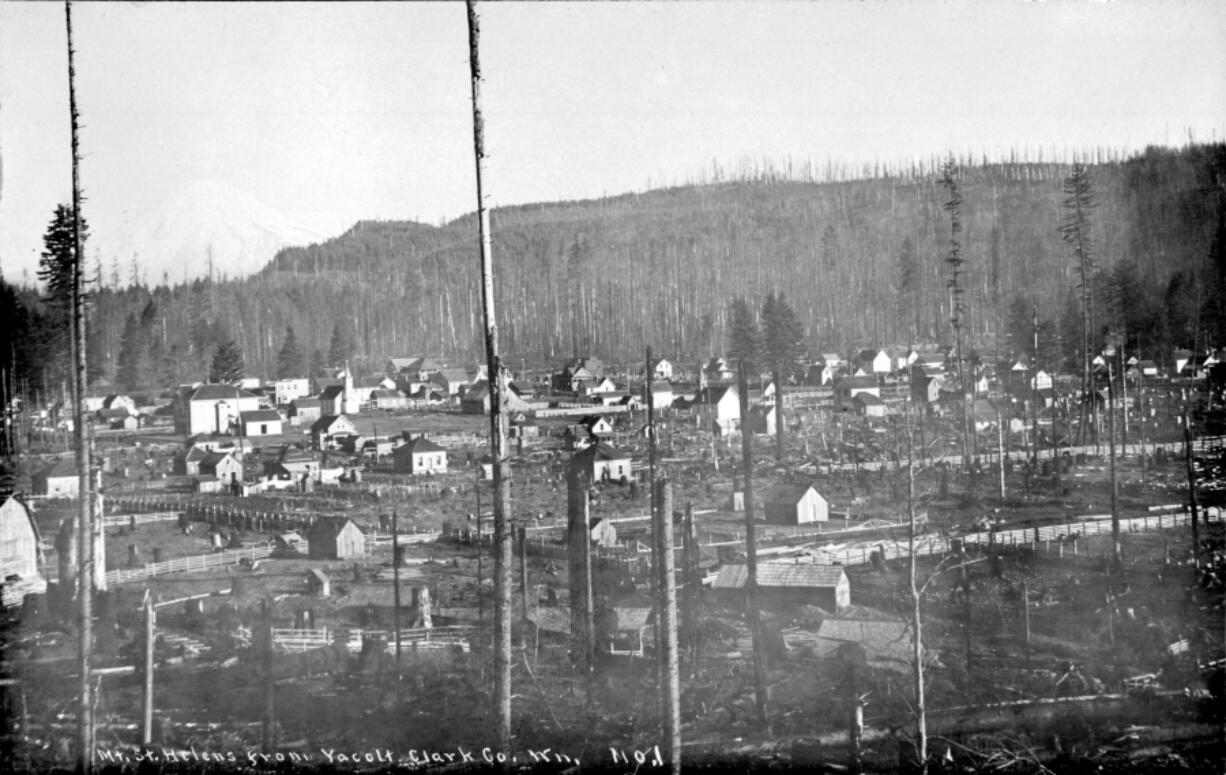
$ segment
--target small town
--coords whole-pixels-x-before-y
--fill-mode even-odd
[[[862,51],[846,31],[871,27],[877,11],[837,2],[746,13],[743,34],[765,69],[757,76],[705,52],[683,66],[653,46],[681,24],[736,48],[744,4],[632,4],[621,17],[599,4],[524,4],[508,13],[471,0],[463,4],[305,4],[300,15],[253,3],[98,8],[70,2],[0,10],[0,72],[36,50],[47,102],[29,115],[46,138],[0,126],[11,158],[54,158],[55,192],[36,188],[20,163],[11,189],[34,204],[0,214],[0,767],[17,773],[234,772],[810,773],[1219,773],[1226,753],[1226,145],[1181,93],[1159,111],[1165,135],[1128,112],[1092,129],[1100,144],[1039,133],[1034,147],[1001,129],[1051,106],[1032,86],[992,87],[1021,101],[970,134],[914,105],[898,109],[947,143],[910,152],[896,129],[866,163],[771,151],[772,121],[808,133],[829,110],[774,83],[799,63],[851,73],[937,18],[918,5]],[[751,149],[685,132],[622,149],[622,133],[673,121],[713,127],[732,115]],[[851,134],[903,97],[881,86],[837,92]],[[1071,33],[1002,3],[983,40],[1041,28],[1053,46]],[[1160,49],[1148,9],[1108,9],[1137,53]],[[570,74],[535,75],[538,54],[505,55],[552,35]],[[712,152],[663,180],[637,161],[653,141],[678,160]],[[591,176],[614,195],[563,184],[595,142],[609,145]],[[804,33],[852,59],[843,66],[772,42]],[[110,182],[130,168],[132,190],[170,181],[142,212]],[[951,4],[941,18],[968,35],[988,17]],[[522,139],[557,144],[557,160],[524,160]],[[1213,12],[1188,3],[1189,50],[1213,49],[1190,30]],[[1199,74],[1163,54],[1151,67],[1198,84]],[[172,120],[176,130],[132,144],[132,127]],[[426,61],[399,50],[433,38],[449,36]],[[628,165],[648,183],[626,188],[604,166]],[[1126,58],[1103,41],[1069,61]],[[182,52],[150,32],[156,20],[182,39]],[[897,75],[919,64],[898,52],[884,59]],[[1002,56],[979,59],[998,79],[1011,73]],[[406,208],[447,211],[435,226]],[[215,72],[195,55],[216,48]]]

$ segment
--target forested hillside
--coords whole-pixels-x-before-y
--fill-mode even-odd
[[[504,350],[512,362],[535,362],[588,352],[614,359],[640,358],[644,343],[689,365],[722,349],[727,303],[737,294],[760,300],[770,291],[783,291],[805,326],[811,352],[950,339],[946,271],[950,226],[936,169],[918,167],[899,174],[832,183],[799,182],[778,174],[594,200],[503,208],[492,213],[497,302]],[[478,359],[481,324],[475,215],[438,227],[406,222],[363,222],[326,244],[282,250],[260,274],[245,280],[154,288],[102,289],[95,295],[93,357],[113,380],[122,348],[157,385],[204,378],[211,352],[224,339],[239,343],[250,375],[271,377],[287,329],[293,327],[312,368],[326,364],[340,347],[366,368],[388,356],[423,352],[466,363]],[[1096,275],[1094,337],[1113,329],[1154,358],[1174,348],[1226,343],[1226,145],[1150,150],[1137,157],[1088,164],[1095,205],[1089,214]],[[1037,309],[1048,348],[1073,355],[1081,340],[1077,266],[1059,232],[1070,165],[1059,163],[975,164],[960,161],[967,334],[978,348],[1009,349],[1006,332]],[[30,292],[17,293],[15,331],[29,334],[13,353],[33,386],[44,381],[43,370],[28,367],[58,362],[38,346],[41,306]],[[54,367],[44,374],[49,386],[59,382]]]

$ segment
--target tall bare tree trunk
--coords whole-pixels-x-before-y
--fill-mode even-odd
[[[79,479],[77,540],[80,569],[78,573],[79,633],[79,685],[77,770],[84,775],[91,774],[94,744],[92,673],[94,552],[92,491],[93,485],[91,450],[85,425],[88,417],[85,400],[88,385],[86,351],[86,302],[81,210],[82,196],[80,182],[79,116],[75,92],[75,53],[73,44],[71,3],[65,2],[65,10],[68,56],[68,78],[70,106],[74,251],[72,270],[71,333],[75,411],[76,459]]]
[[[908,445],[908,531],[909,579],[912,602],[912,618],[913,676],[915,695],[917,747],[917,753],[923,772],[927,773],[928,746],[926,721],[925,686],[923,671],[923,651],[921,605],[921,591],[917,582],[917,564],[916,543],[917,521],[915,507],[915,482],[914,459],[910,421],[910,402],[906,406],[906,418]]]
[[[480,96],[481,74],[479,55],[479,21],[474,0],[467,0],[472,99],[480,246],[480,260],[487,368],[490,398],[490,439],[493,473],[494,501],[494,567],[495,600],[494,645],[494,692],[497,709],[497,738],[504,751],[511,751],[511,694],[512,532],[510,524],[509,490],[505,476],[505,456],[504,375],[498,351],[498,326],[495,307],[490,222],[484,187],[485,162],[483,121]]]
[[[756,708],[760,724],[765,734],[769,736],[770,729],[767,705],[764,645],[758,603],[756,545],[753,499],[753,475],[752,436],[745,427],[748,414],[748,383],[745,364],[742,360],[738,365],[738,396],[741,421],[742,463],[744,478],[744,512],[745,516],[747,581],[745,591],[746,611],[751,631],[753,650],[753,662]]]
[[[673,774],[680,775],[681,765],[680,687],[677,642],[677,610],[675,580],[672,506],[673,502],[671,485],[667,479],[661,479],[656,484],[660,534],[660,559],[659,574],[661,619],[658,623],[661,634],[662,651],[657,656],[662,666],[663,680],[663,725],[666,748],[666,759]]]

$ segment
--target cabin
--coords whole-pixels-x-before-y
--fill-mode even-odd
[[[422,435],[410,439],[392,451],[394,471],[412,475],[435,474],[446,473],[448,465],[447,454],[445,449]]]
[[[655,410],[665,409],[672,406],[675,399],[675,395],[672,386],[667,383],[653,383],[651,390],[650,399]],[[648,399],[647,385],[643,385],[642,394],[641,405],[646,406]]]
[[[296,556],[301,554],[308,549],[308,542],[296,531],[281,532],[275,536],[273,541],[275,554],[279,556]]]
[[[323,449],[336,448],[339,444],[338,440],[343,437],[357,434],[357,429],[345,415],[323,415],[311,427],[312,444],[317,449]]]
[[[819,360],[809,365],[804,378],[804,384],[808,386],[824,386],[832,383],[836,372],[836,368],[825,361]]]
[[[310,392],[310,379],[304,378],[285,378],[276,380],[271,384],[274,404],[278,406],[286,406],[299,399],[308,396]]]
[[[1053,386],[1053,380],[1051,375],[1047,371],[1039,369],[1035,371],[1034,375],[1030,382],[1030,387],[1035,390],[1042,391],[1047,390],[1051,390]]]
[[[735,377],[735,373],[730,367],[729,363],[723,357],[713,357],[703,368],[703,372],[707,379],[714,382],[726,382],[730,381]]]
[[[1172,355],[1174,367],[1173,374],[1178,375],[1182,375],[1195,355],[1192,351],[1184,349],[1176,349]]]
[[[40,578],[40,567],[43,561],[40,537],[36,522],[25,503],[15,496],[0,497],[0,584],[15,576],[22,581]]]
[[[773,607],[793,607],[801,605],[810,605],[837,612],[850,606],[850,585],[843,567],[811,563],[780,563],[768,562],[757,565],[758,599],[761,604]],[[716,590],[744,590],[748,579],[748,571],[746,565],[723,565],[710,586]]]
[[[588,476],[590,482],[628,481],[632,473],[630,455],[620,451],[603,442],[598,442],[573,455],[570,466]]]
[[[829,508],[827,500],[817,492],[813,485],[779,484],[769,489],[764,496],[764,519],[768,524],[783,525],[797,525],[829,521]]]
[[[279,435],[283,432],[283,419],[277,410],[266,409],[244,412],[239,413],[239,425],[241,435],[248,437]]]
[[[483,383],[474,386],[465,393],[461,401],[461,411],[465,414],[483,414],[488,415],[490,411],[490,395],[488,383]],[[526,412],[531,411],[531,407],[521,398],[519,392],[514,385],[508,385],[503,394],[504,402],[504,412]]]
[[[253,393],[233,386],[218,384],[203,384],[194,388],[188,387],[180,391],[174,406],[176,433],[192,435],[197,434],[220,434],[229,433],[236,423],[241,412],[255,411],[260,408],[261,398]]]
[[[611,620],[606,624],[607,650],[609,654],[621,656],[644,656],[644,632],[653,626],[653,610],[649,607],[636,607],[614,606],[611,613]]]
[[[944,378],[937,376],[930,376],[924,373],[922,368],[917,371],[914,367],[913,370],[910,385],[911,396],[913,401],[922,404],[934,404],[940,400],[941,392],[944,387]]]
[[[244,469],[240,458],[232,452],[210,452],[198,463],[198,475],[202,477],[213,477],[224,486],[230,486],[244,481]]]
[[[50,498],[77,498],[79,494],[79,476],[74,459],[65,457],[60,459],[36,472],[32,476],[32,486],[33,494]]]
[[[320,518],[308,533],[309,557],[313,559],[332,560],[362,557],[366,552],[365,534],[350,518]]]

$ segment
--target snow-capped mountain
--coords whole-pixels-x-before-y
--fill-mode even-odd
[[[306,245],[324,240],[327,236],[294,223],[283,214],[240,189],[212,181],[195,181],[183,185],[167,198],[125,219],[112,231],[98,230],[91,241],[99,252],[105,274],[112,272],[112,262],[117,261],[122,284],[129,282],[134,255],[145,283],[160,284],[164,276],[173,284],[209,275],[210,257],[215,277],[244,277],[259,272],[282,247]]]

